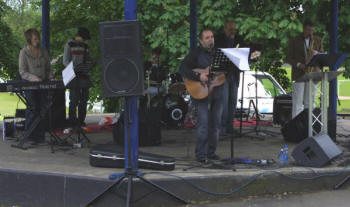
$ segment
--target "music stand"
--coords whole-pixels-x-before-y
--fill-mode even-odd
[[[309,104],[308,117],[308,135],[309,137],[313,136],[313,125],[316,121],[320,123],[322,127],[321,132],[328,134],[327,129],[328,122],[327,103],[326,99],[328,95],[326,88],[327,88],[327,83],[335,78],[343,72],[341,71],[332,71],[328,72],[311,72],[296,80],[296,82],[308,82],[308,91],[309,89],[308,98]],[[319,67],[323,71],[323,66],[329,66],[329,67],[333,65],[338,66],[343,62],[346,57],[346,54],[330,54],[322,53],[313,56],[310,61],[305,65],[308,67]],[[322,92],[321,101],[321,121],[318,119],[319,117],[314,116],[312,112],[313,111],[312,89],[312,83],[316,84],[321,80],[321,88]],[[313,115],[315,119],[314,123],[312,119]]]
[[[235,164],[234,157],[234,143],[233,122],[233,104],[232,95],[233,91],[230,89],[234,88],[232,87],[233,82],[231,81],[229,86],[229,90],[228,113],[229,113],[228,117],[230,124],[229,122],[230,142],[230,156],[229,158],[225,158],[223,159],[226,164],[230,164],[233,165]],[[216,49],[213,64],[213,68],[217,71],[221,71],[225,72],[230,73],[227,69],[230,64],[233,64],[231,60],[227,57],[221,49]],[[233,166],[232,170],[236,170]]]

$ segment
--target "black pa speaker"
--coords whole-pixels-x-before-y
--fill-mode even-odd
[[[325,165],[338,156],[342,153],[340,149],[337,146],[330,138],[327,134],[319,134],[314,137],[310,137],[304,140],[293,150],[292,155],[294,159],[299,165],[313,167],[321,167]]]
[[[273,123],[276,124],[282,125],[282,126],[292,119],[292,96],[287,94],[283,94],[279,96],[277,96],[274,98],[273,107]]]
[[[102,93],[103,97],[112,97],[127,96],[142,95],[144,86],[144,75],[142,59],[140,25],[139,21],[113,21],[111,22],[102,22],[99,24],[100,44],[102,64]]]
[[[304,110],[291,120],[284,125],[281,129],[282,134],[285,140],[290,142],[294,142],[298,143],[308,137],[308,109],[304,109]],[[320,131],[321,127],[317,121],[315,127],[314,125],[314,129],[318,134]],[[321,113],[319,108],[315,108],[312,113],[317,116]],[[313,121],[315,120],[313,117]]]
[[[291,120],[284,125],[281,129],[282,134],[285,140],[290,142],[294,142],[298,143],[308,137],[308,109],[304,109],[304,110]],[[335,116],[332,110],[328,109],[328,132],[331,138],[335,141],[336,139],[336,132],[334,132],[333,128],[335,127],[336,123]],[[321,111],[320,108],[316,108],[313,110],[313,114],[320,120],[323,118],[320,115]],[[319,122],[315,122],[314,129],[318,134],[321,130],[321,126]],[[314,123],[315,119],[313,116],[313,121]]]

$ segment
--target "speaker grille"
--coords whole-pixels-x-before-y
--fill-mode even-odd
[[[137,33],[134,31],[137,31],[136,24],[123,24],[117,25],[111,24],[113,25],[107,25],[103,28],[104,36],[104,40],[103,38],[105,50],[105,58],[108,58],[116,56],[130,56],[134,55],[139,52],[139,45],[138,41],[134,41],[138,39]]]
[[[104,73],[104,81],[105,85],[108,89],[114,93],[118,94],[121,93],[127,93],[134,90],[137,86],[139,81],[139,72],[137,69],[137,65],[132,61],[126,58],[118,58],[120,59],[115,59],[113,60],[108,64]]]
[[[123,21],[101,22],[99,24],[102,64],[102,84],[103,82],[102,93],[103,97],[135,96],[143,94],[144,82],[144,75],[142,59],[140,25],[139,21]]]

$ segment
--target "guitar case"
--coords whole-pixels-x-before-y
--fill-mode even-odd
[[[90,165],[95,167],[116,168],[124,168],[124,148],[120,146],[112,144],[107,144],[103,145],[97,145],[91,148],[89,157],[90,161]],[[171,157],[158,155],[149,153],[139,152],[138,164],[139,168],[168,171],[174,170],[175,166],[175,159]]]

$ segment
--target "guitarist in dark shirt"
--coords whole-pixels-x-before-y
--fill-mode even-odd
[[[196,139],[196,147],[195,152],[196,160],[202,163],[209,163],[208,159],[217,160],[220,158],[215,154],[220,128],[221,117],[223,109],[223,85],[218,84],[217,86],[213,88],[212,92],[208,97],[200,99],[193,99],[198,112]],[[208,69],[213,60],[214,46],[214,36],[212,31],[208,29],[200,31],[200,46],[189,53],[185,58],[180,67],[180,74],[187,80],[199,83],[206,86],[210,76],[208,78]],[[187,85],[186,86],[188,91],[190,91]],[[192,97],[194,97],[192,93]]]

